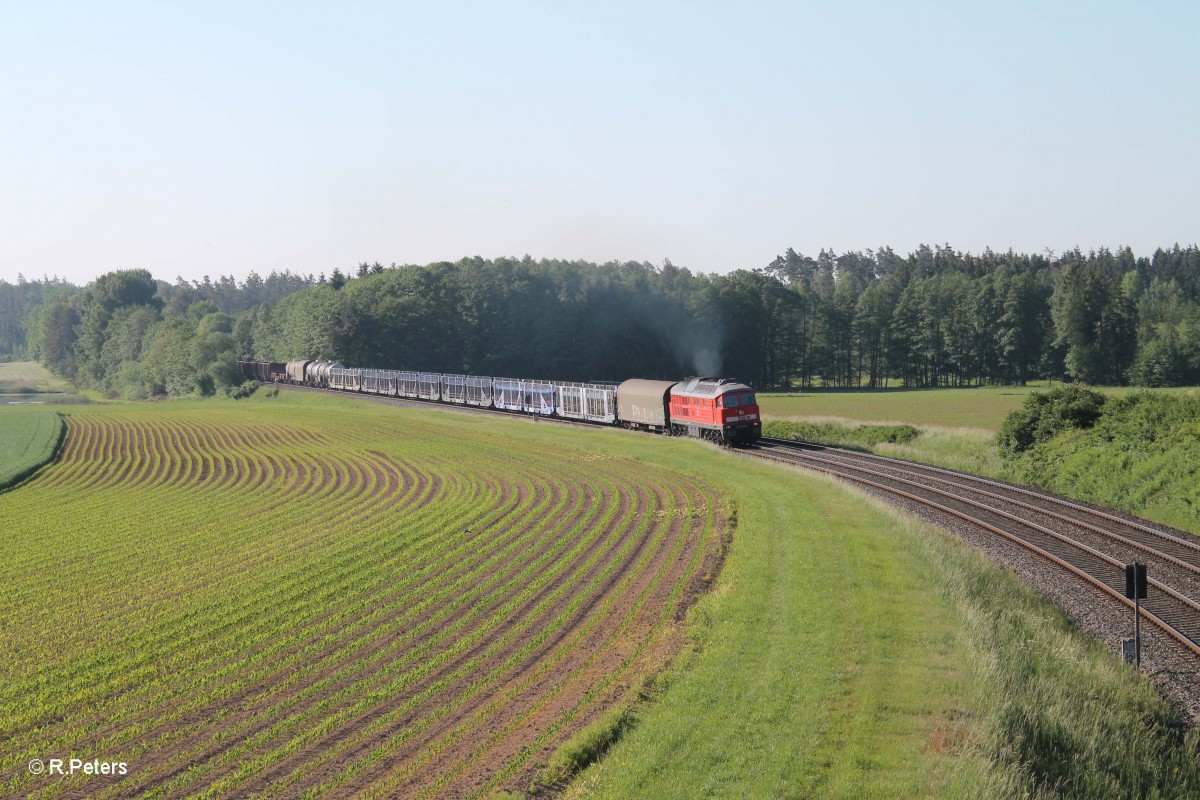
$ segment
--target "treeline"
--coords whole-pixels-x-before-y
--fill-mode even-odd
[[[325,276],[315,277],[275,271],[264,279],[253,271],[240,283],[234,276],[219,276],[215,282],[207,275],[200,281],[187,281],[178,277],[175,285],[153,280],[159,305],[167,316],[184,316],[197,304],[208,303],[205,309],[236,315],[262,304],[273,305],[287,295],[326,281]],[[44,309],[57,302],[70,303],[73,296],[85,297],[84,289],[56,277],[28,280],[20,274],[15,284],[0,279],[0,357],[38,359],[44,332]]]
[[[1084,253],[1077,249],[1058,256],[991,252],[976,255],[926,245],[902,259],[889,249],[837,256],[824,250],[814,259],[789,250],[765,269],[795,293],[784,306],[782,353],[792,355],[778,379],[768,370],[765,385],[887,386],[894,380],[905,386],[956,386],[986,384],[1020,384],[1034,378],[1066,378],[1091,384],[1185,385],[1200,382],[1200,249],[1175,247],[1138,259],[1129,248]]]
[[[940,386],[1021,383],[1037,378],[1069,379],[1092,384],[1184,385],[1200,383],[1200,248],[1178,246],[1139,258],[1128,248],[1054,254],[962,253],[947,247],[921,247],[904,257],[888,248],[809,257],[791,250],[760,269],[705,276],[671,264],[472,258],[423,266],[368,264],[319,278],[292,276],[166,284],[139,270],[111,273],[82,289],[55,281],[0,283],[0,351],[36,357],[81,386],[128,397],[217,391],[237,383],[236,359],[334,358],[352,365],[574,380],[615,380],[703,373],[738,377],[762,388]]]
[[[279,301],[286,295],[318,284],[325,279],[275,272],[263,280],[253,272],[241,284],[231,277],[189,283],[179,278],[174,285],[155,280],[147,270],[127,270],[105,274],[84,288],[54,278],[30,281],[20,277],[15,285],[0,280],[0,357],[38,359],[77,386],[117,397],[138,398],[164,394],[210,394],[240,385],[239,352],[251,348],[242,322],[243,338],[235,338],[235,328],[249,309]]]
[[[363,364],[447,371],[613,380],[629,376],[666,377],[687,373],[733,374],[761,387],[952,386],[1023,383],[1036,378],[1070,379],[1092,384],[1178,385],[1200,383],[1200,249],[1177,247],[1138,259],[1129,249],[1030,255],[987,251],[978,255],[925,245],[904,258],[889,249],[807,257],[791,249],[764,268],[701,276],[673,265],[482,259],[391,269],[292,295],[273,309],[258,309],[254,330],[254,357],[282,359],[299,353]]]

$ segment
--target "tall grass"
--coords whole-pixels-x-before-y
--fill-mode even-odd
[[[902,444],[909,443],[919,435],[919,431],[911,425],[871,425],[867,424],[849,425],[831,421],[767,421],[762,429],[764,436],[816,443],[865,448],[885,443]]]
[[[0,392],[21,392],[28,391],[45,392],[72,391],[70,383],[55,376],[39,363],[32,361],[18,361],[16,362],[0,362]]]
[[[983,715],[982,736],[970,746],[989,760],[1004,796],[1115,798],[1120,797],[1157,798],[1200,797],[1200,767],[1197,732],[1188,732],[1185,721],[1143,680],[1097,642],[1077,632],[1060,612],[1035,596],[1010,573],[996,569],[977,552],[939,532],[888,509],[898,526],[921,545],[940,588],[939,592],[954,603],[961,623],[957,630],[971,659],[972,679]]]

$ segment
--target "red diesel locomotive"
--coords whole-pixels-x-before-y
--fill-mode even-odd
[[[695,377],[673,385],[669,397],[671,432],[675,435],[687,435],[725,443],[752,444],[761,437],[761,421],[754,391],[745,384],[727,379]]]

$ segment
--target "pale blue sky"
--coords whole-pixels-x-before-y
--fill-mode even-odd
[[[111,269],[145,267],[164,280],[287,269],[313,274],[368,261],[423,263],[472,255],[649,260],[711,273],[764,265],[789,246],[806,253],[891,246],[904,253],[924,241],[975,251],[1132,245],[1137,252],[1198,239],[1200,168],[1200,4],[1179,2],[471,3],[0,2],[0,279],[56,274],[81,283]]]

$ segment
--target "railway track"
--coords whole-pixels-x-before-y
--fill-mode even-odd
[[[1149,566],[1148,597],[1141,604],[1142,619],[1163,632],[1180,649],[1193,657],[1200,657],[1200,589],[1200,540],[1179,532],[1046,493],[946,469],[825,446],[764,437],[757,446],[741,451],[744,455],[823,472],[950,517],[1018,545],[1132,610],[1135,604],[1124,596],[1125,564],[1138,560]],[[525,414],[429,401],[336,391],[407,407],[433,406],[457,412],[531,418]],[[610,427],[588,422],[546,417],[547,421],[579,427]],[[333,390],[287,385],[291,390],[325,392]]]
[[[766,438],[749,454],[768,460],[819,471],[950,516],[1022,547],[1132,609],[1134,604],[1124,596],[1125,564],[1136,560],[1147,564],[1150,576],[1147,599],[1141,604],[1142,619],[1165,633],[1177,645],[1194,656],[1200,656],[1200,590],[1200,543],[1187,535],[1037,491],[940,468],[830,447]]]

